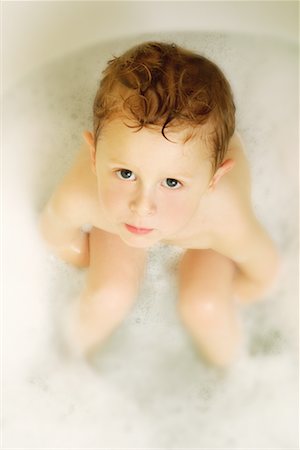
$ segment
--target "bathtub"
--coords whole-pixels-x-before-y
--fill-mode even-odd
[[[4,2],[3,7],[3,117],[2,121],[3,203],[3,267],[2,346],[3,410],[4,420],[3,447],[42,448],[273,448],[291,449],[297,447],[297,380],[298,214],[298,163],[297,159],[298,127],[297,2],[161,2]],[[237,108],[237,127],[245,142],[253,180],[252,196],[256,213],[280,249],[283,260],[282,275],[275,290],[264,302],[241,309],[240,313],[245,327],[245,340],[240,360],[225,373],[207,367],[197,355],[176,314],[176,268],[181,252],[176,248],[158,246],[150,251],[146,277],[137,303],[124,323],[107,344],[88,364],[68,357],[62,352],[60,318],[83,286],[85,273],[58,260],[46,249],[37,231],[38,214],[56,185],[70,165],[82,140],[81,131],[91,128],[91,105],[100,74],[107,59],[134,44],[149,39],[173,41],[204,54],[218,63],[232,84]]]

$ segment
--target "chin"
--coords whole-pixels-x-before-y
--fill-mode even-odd
[[[149,249],[155,245],[155,243],[147,243],[149,244],[143,243],[135,243],[129,242],[124,240],[123,242],[128,246],[132,248],[134,248],[145,249],[145,250]]]
[[[147,242],[143,240],[138,241],[137,239],[133,240],[134,239],[127,239],[123,237],[121,237],[124,243],[130,247],[135,248],[147,249],[152,247],[153,246],[157,243],[157,241],[153,242]]]
[[[124,234],[119,235],[123,242],[130,247],[137,248],[146,249],[150,248],[159,242],[159,239],[149,238],[151,237],[139,236],[124,236]]]

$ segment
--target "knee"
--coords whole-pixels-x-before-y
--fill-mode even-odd
[[[178,306],[178,311],[182,318],[186,321],[191,321],[195,320],[199,323],[200,320],[203,323],[211,324],[216,322],[225,312],[221,302],[219,298],[217,298],[210,294],[206,295],[202,294],[197,296],[193,295],[185,295],[179,297]]]
[[[76,242],[62,248],[54,248],[53,251],[57,257],[61,259],[67,263],[78,268],[87,268],[89,265],[89,251],[88,246],[84,240],[88,238],[83,236],[81,243]]]
[[[85,304],[95,310],[99,309],[101,310],[105,309],[115,313],[119,312],[123,312],[129,309],[133,304],[137,296],[137,292],[133,289],[127,286],[104,285],[98,288],[87,288],[84,294]]]
[[[102,302],[107,302],[107,307],[111,309],[111,310],[126,309],[131,306],[134,302],[137,295],[137,292],[130,286],[109,286],[102,289],[99,294],[100,298]]]

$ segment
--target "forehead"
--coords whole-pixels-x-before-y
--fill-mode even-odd
[[[153,163],[158,156],[165,159],[185,163],[189,162],[193,164],[205,161],[209,159],[211,155],[207,139],[205,139],[205,135],[199,133],[194,135],[190,140],[186,138],[191,135],[191,129],[176,130],[168,129],[165,133],[164,137],[159,126],[148,126],[141,129],[137,129],[135,124],[125,120],[115,119],[106,124],[101,131],[97,145],[106,156],[115,157],[123,156],[123,158],[137,156],[141,155],[145,158],[147,154],[151,155]]]

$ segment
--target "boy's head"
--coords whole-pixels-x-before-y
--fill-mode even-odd
[[[165,138],[168,139],[168,131],[185,131],[184,136],[185,141],[198,136],[204,141],[210,152],[213,172],[215,172],[224,159],[229,140],[233,134],[235,126],[235,108],[230,85],[219,68],[213,63],[204,57],[173,44],[154,42],[146,42],[129,50],[122,55],[111,60],[104,71],[102,80],[94,101],[94,144],[96,149],[97,142],[104,125],[114,119],[121,119],[130,126],[139,130],[143,128],[158,128]]]

